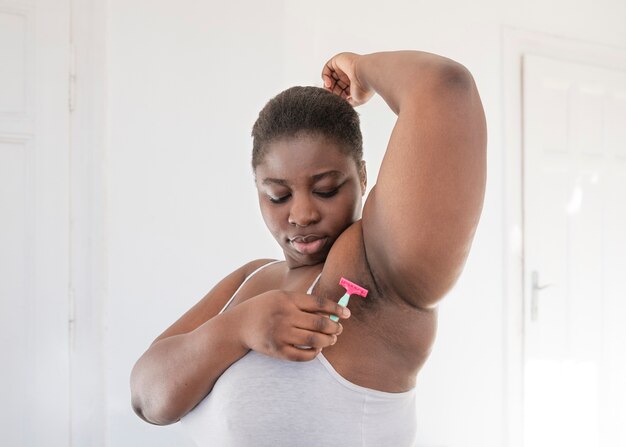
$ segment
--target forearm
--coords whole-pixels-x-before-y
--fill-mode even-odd
[[[471,75],[462,65],[444,57],[429,53],[417,51],[396,51],[392,52],[381,52],[363,55],[357,60],[355,72],[359,82],[366,88],[371,88],[382,97],[397,116],[407,102],[415,103],[421,96],[442,93],[449,87],[448,81],[452,80],[465,82],[471,80]]]
[[[240,341],[239,330],[239,309],[234,308],[230,311],[212,318],[191,332],[166,338],[153,344],[137,362],[131,374],[131,386],[132,404],[136,413],[145,420],[153,424],[164,425],[176,422],[189,411],[210,392],[217,380],[226,369],[249,351]]]

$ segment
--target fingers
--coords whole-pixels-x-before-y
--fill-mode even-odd
[[[341,324],[334,321],[324,314],[302,313],[294,323],[294,327],[305,330],[317,332],[329,335],[339,335],[343,332],[343,327]]]
[[[296,304],[300,309],[311,313],[320,312],[329,315],[335,315],[342,319],[346,319],[350,317],[350,311],[347,307],[341,306],[336,303],[335,302],[318,295],[300,294],[296,297]]]
[[[337,334],[331,334],[329,335],[317,332],[296,328],[292,328],[284,337],[279,345],[270,355],[280,358],[292,361],[307,361],[311,360],[322,351],[322,349],[335,344],[337,341]]]
[[[317,332],[297,328],[293,328],[285,338],[285,342],[290,345],[296,346],[300,349],[322,349],[334,345],[337,341],[337,335],[333,334],[329,335]]]
[[[324,82],[324,87],[333,93],[346,99],[350,98],[350,86],[351,82],[349,76],[336,66],[334,64],[334,60],[330,60],[324,67],[322,74],[322,78]]]
[[[329,66],[330,65],[326,64],[323,69],[322,74],[321,76],[324,83],[324,88],[329,89],[330,89],[333,83],[332,70]]]
[[[321,351],[321,349],[313,349],[315,348],[308,349],[304,349],[289,345],[289,346],[284,347],[282,354],[284,359],[288,360],[293,361],[303,362],[313,360]]]
[[[332,57],[324,66],[322,72],[322,77],[325,89],[345,99],[354,107],[364,104],[373,96],[374,90],[370,87],[361,83],[361,81],[357,76],[357,63],[362,56],[354,53],[346,52],[342,52]]]

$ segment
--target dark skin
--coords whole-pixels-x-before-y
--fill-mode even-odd
[[[225,278],[211,292],[155,340],[133,368],[131,384],[135,412],[150,423],[167,424],[179,420],[209,393],[221,373],[251,349],[273,357],[296,361],[310,361],[321,351],[342,376],[359,385],[392,393],[410,390],[431,348],[436,329],[436,305],[458,278],[470,247],[482,207],[485,182],[486,129],[482,106],[471,75],[459,64],[436,55],[410,51],[368,54],[339,53],[326,63],[321,74],[326,88],[358,107],[378,92],[398,117],[379,174],[360,215],[361,201],[365,188],[365,167],[343,152],[337,142],[318,134],[303,133],[271,142],[255,172],[261,210],[266,225],[285,253],[285,261],[265,268],[246,283],[225,313],[217,313],[249,273],[269,260],[252,261]],[[336,303],[345,290],[338,284],[341,275],[370,290],[365,300],[353,295],[346,313]],[[321,278],[310,296],[304,292],[321,271]],[[332,313],[341,316],[340,324],[329,320]],[[313,346],[308,351],[296,345]]]

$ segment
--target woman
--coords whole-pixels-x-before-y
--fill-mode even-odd
[[[267,226],[283,250],[285,261],[255,260],[224,278],[213,290],[153,342],[134,367],[131,378],[133,408],[145,421],[162,425],[181,420],[200,445],[318,445],[323,441],[359,446],[412,445],[415,433],[414,387],[417,374],[429,354],[436,330],[436,305],[458,278],[469,250],[482,207],[485,181],[486,130],[482,105],[472,77],[462,65],[437,55],[412,50],[361,55],[342,52],[328,61],[321,72],[325,89],[295,88],[282,93],[266,105],[254,127],[253,164],[261,211]],[[361,200],[367,184],[357,117],[351,106],[364,104],[377,92],[398,116],[380,171],[361,213]],[[345,291],[338,283],[342,276],[370,291],[365,299],[353,295],[348,309],[335,304]],[[339,322],[331,321],[330,315],[340,316]]]

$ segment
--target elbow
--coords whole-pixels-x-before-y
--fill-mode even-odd
[[[477,92],[475,81],[470,71],[463,65],[450,59],[444,57],[440,57],[429,67],[428,74],[424,77],[428,85],[427,91],[438,96],[440,98],[448,97],[456,101],[466,98],[473,97]],[[423,92],[423,87],[418,91]]]
[[[131,397],[131,405],[133,410],[138,417],[148,423],[161,426],[172,424],[180,420],[180,417],[172,414],[167,410],[167,406],[163,405],[156,405],[149,400],[147,401],[134,394]]]
[[[181,419],[179,418],[174,418],[169,416],[165,413],[149,407],[142,404],[134,399],[131,399],[131,405],[136,415],[143,420],[153,425],[163,426],[172,424]]]
[[[444,104],[451,104],[456,108],[461,108],[469,106],[473,107],[480,103],[478,91],[473,77],[469,70],[463,65],[447,58],[441,58],[425,70],[425,73],[417,73],[416,81],[414,87],[413,94],[408,96],[415,105],[423,104],[426,98],[436,99],[439,102],[443,101]]]
[[[457,62],[448,59],[445,63],[442,64],[440,71],[440,78],[447,87],[456,87],[469,90],[475,89],[475,84],[473,76],[465,66]]]
[[[130,386],[131,396],[131,406],[136,415],[144,421],[154,425],[169,425],[179,421],[181,416],[172,411],[173,406],[168,403],[172,401],[167,396],[168,393],[156,386],[148,386],[145,379],[141,375],[139,369],[136,364],[131,374]]]

